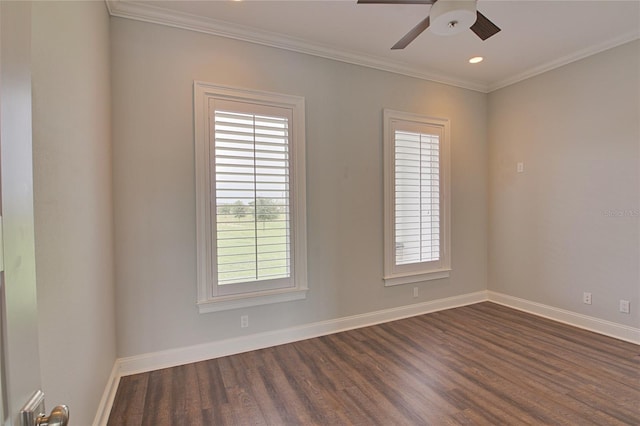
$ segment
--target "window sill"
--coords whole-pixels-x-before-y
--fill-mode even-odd
[[[229,310],[248,307],[270,304],[305,299],[308,289],[281,289],[269,291],[225,296],[221,296],[198,302],[198,309],[200,314]]]
[[[442,269],[424,273],[399,274],[391,276],[384,277],[385,287],[414,283],[438,279],[449,278],[451,269]]]

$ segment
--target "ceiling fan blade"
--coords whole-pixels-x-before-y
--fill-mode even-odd
[[[358,0],[357,3],[360,4],[433,4],[437,0],[379,0]]]
[[[430,24],[430,19],[428,15],[425,19],[418,24],[411,30],[390,49],[394,50],[403,49],[422,33],[424,31],[428,28]]]
[[[484,41],[485,40],[502,30],[492,22],[481,13],[477,10],[477,20],[470,28],[476,35]]]

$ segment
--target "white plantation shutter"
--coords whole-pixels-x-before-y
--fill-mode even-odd
[[[257,108],[265,113],[247,113],[245,105],[227,102],[217,104],[214,114],[213,184],[215,191],[215,237],[216,245],[215,266],[218,286],[261,281],[265,283],[253,289],[268,289],[288,286],[292,271],[291,252],[290,187],[289,110],[276,108]]]
[[[395,263],[397,265],[440,260],[440,217],[439,140],[438,135],[425,134],[395,130]]]
[[[384,251],[384,278],[386,286],[404,284],[449,277],[450,268],[450,237],[449,214],[450,209],[449,162],[449,124],[448,120],[389,110],[384,110],[384,204],[385,208]]]

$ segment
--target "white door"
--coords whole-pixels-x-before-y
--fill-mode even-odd
[[[2,215],[3,230],[2,243],[4,255],[4,271],[0,273],[0,280],[1,364],[2,399],[0,404],[3,425],[20,426],[20,411],[34,393],[40,389],[40,368],[38,342],[34,240],[31,123],[31,77],[30,72],[31,6],[29,2],[14,2],[0,1],[0,211]]]

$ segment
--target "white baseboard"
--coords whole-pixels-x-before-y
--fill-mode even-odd
[[[113,404],[121,376],[119,366],[119,360],[116,359],[100,402],[98,408],[96,415],[92,424],[94,426],[106,426]]]
[[[396,320],[409,317],[451,308],[472,304],[487,300],[487,295],[485,291],[473,293],[395,308],[319,322],[273,331],[260,333],[197,345],[128,357],[119,359],[119,371],[122,376],[134,374],[216,358],[293,342],[348,330]]]
[[[219,341],[117,359],[106,387],[92,426],[106,426],[121,377],[230,355],[274,346],[382,323],[452,308],[473,304],[487,300],[486,290],[462,295],[368,313],[319,322],[296,327],[255,334]]]
[[[219,341],[117,359],[115,363],[93,424],[95,426],[106,426],[119,382],[121,377],[235,354],[293,342],[424,314],[482,302],[489,301],[553,320],[640,345],[640,329],[611,322],[546,305],[491,291],[478,292],[395,308],[319,322],[275,331],[260,333]]]
[[[488,300],[492,302],[556,321],[633,343],[640,344],[640,328],[637,328],[596,318],[527,300],[491,291],[488,291]]]

